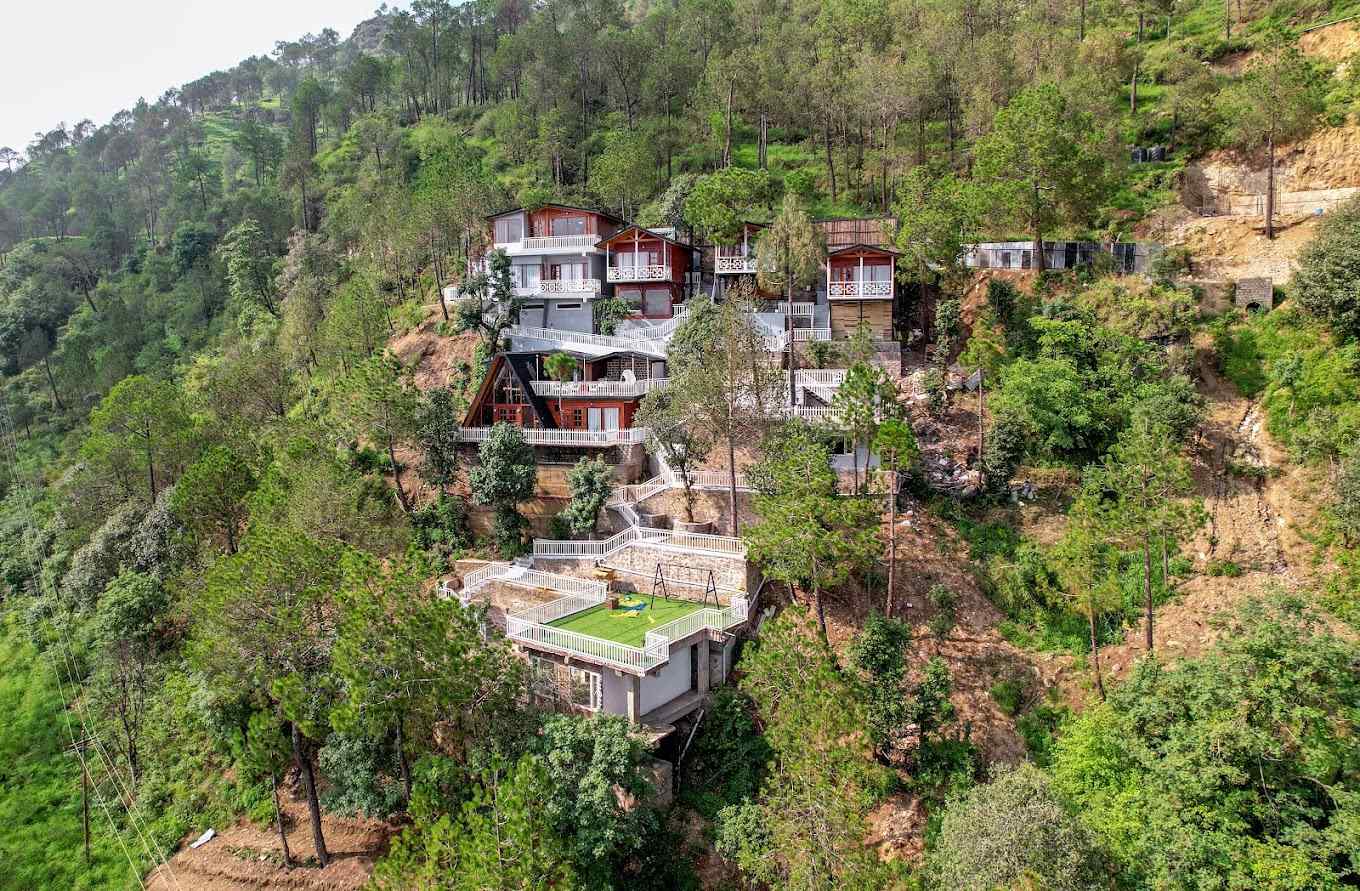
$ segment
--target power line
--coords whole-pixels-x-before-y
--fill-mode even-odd
[[[176,888],[181,887],[173,868],[154,843],[148,839],[148,831],[133,805],[134,799],[132,781],[124,786],[113,759],[85,711],[83,700],[76,690],[78,674],[65,627],[55,622],[61,658],[66,664],[71,687],[69,695],[61,673],[49,649],[43,648],[42,652],[57,682],[59,694],[65,704],[75,706],[82,729],[82,739],[77,745],[69,707],[62,709],[68,738],[86,776],[92,776],[84,745],[92,742],[99,761],[124,806],[124,811],[149,861],[164,866]],[[24,492],[24,530],[31,540],[34,536],[33,505],[35,498],[34,486],[21,478],[18,460],[17,437],[7,403],[0,401],[0,434],[12,484]],[[94,785],[95,795],[127,860],[139,887],[145,887],[140,871],[114,822],[107,802],[96,781]],[[53,594],[41,570],[36,553],[30,551],[29,560],[32,577],[45,595],[51,598]]]

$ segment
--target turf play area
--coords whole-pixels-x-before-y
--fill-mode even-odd
[[[650,595],[635,595],[622,600],[620,607],[637,607],[640,603],[641,609],[625,609],[611,610],[607,603],[582,611],[552,622],[551,626],[600,639],[612,641],[632,647],[641,648],[648,631],[704,608],[702,603],[658,597],[654,601]]]

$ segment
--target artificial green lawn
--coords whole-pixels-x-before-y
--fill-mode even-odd
[[[622,610],[611,611],[606,603],[549,623],[553,627],[638,648],[642,647],[646,631],[679,619],[704,607],[701,603],[657,597],[653,606],[649,594],[624,602],[631,603],[642,602],[649,605],[639,613]]]

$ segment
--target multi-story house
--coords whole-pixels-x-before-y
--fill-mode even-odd
[[[491,216],[491,250],[504,251],[510,260],[510,273],[515,295],[525,300],[521,320],[527,326],[591,333],[594,329],[592,303],[611,291],[606,285],[605,254],[599,243],[617,233],[623,221],[606,212],[553,204],[532,210],[520,208]]]
[[[673,317],[675,305],[687,298],[694,264],[695,251],[691,246],[677,240],[670,229],[645,229],[633,224],[603,240],[596,246],[605,251],[606,283],[613,288],[613,295],[628,302],[634,307],[634,316],[643,319],[667,319]]]

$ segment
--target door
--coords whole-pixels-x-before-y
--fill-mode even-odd
[[[594,407],[590,407],[587,413],[587,429],[591,431],[599,431],[603,429],[602,424],[602,413],[600,408]]]
[[[603,429],[609,431],[614,431],[620,429],[620,409],[616,407],[603,409]]]

